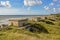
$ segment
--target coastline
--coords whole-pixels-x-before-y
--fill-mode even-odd
[[[28,16],[23,16],[11,15],[0,15],[1,16],[0,19],[0,23],[4,22],[10,19],[19,19],[30,18],[28,19],[32,18],[43,17],[45,16],[33,15],[35,16],[29,15],[31,16],[26,15]],[[9,16],[10,16],[10,17],[9,18]],[[11,18],[11,16],[12,16],[12,17]],[[16,18],[16,16],[17,16],[17,17]]]

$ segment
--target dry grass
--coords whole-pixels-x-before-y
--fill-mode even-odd
[[[57,21],[51,21],[56,25],[47,24],[44,22],[35,22],[42,25],[47,29],[49,33],[48,34],[44,33],[33,33],[24,29],[22,30],[23,29],[18,29],[18,27],[10,27],[12,26],[8,27],[12,29],[5,29],[0,31],[0,40],[60,40],[60,24],[59,26],[60,22],[59,20],[55,20]],[[46,21],[47,21],[47,20],[46,19]]]

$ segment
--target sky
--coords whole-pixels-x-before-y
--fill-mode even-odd
[[[60,0],[0,0],[0,15],[48,15],[54,13],[52,14],[60,13]]]

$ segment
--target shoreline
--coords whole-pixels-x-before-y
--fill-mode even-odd
[[[0,22],[0,24],[4,24],[7,23],[8,25],[7,21],[11,19],[34,19],[40,17],[47,17],[45,16],[33,16],[27,17],[29,16],[21,17],[17,16],[19,17],[14,17],[8,18],[6,17],[5,19],[1,19]]]

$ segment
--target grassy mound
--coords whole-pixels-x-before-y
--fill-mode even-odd
[[[0,30],[0,40],[60,40],[60,20],[58,20],[60,17],[57,15],[55,16],[59,18],[54,21],[47,19],[43,20],[45,21],[37,22],[30,22],[31,24],[30,25],[34,32],[29,31],[24,28],[22,29],[19,27],[10,26],[2,30]],[[40,32],[41,33],[36,33],[36,31]],[[54,23],[54,25],[50,25],[53,24]],[[45,34],[45,32],[46,32],[46,33]]]

